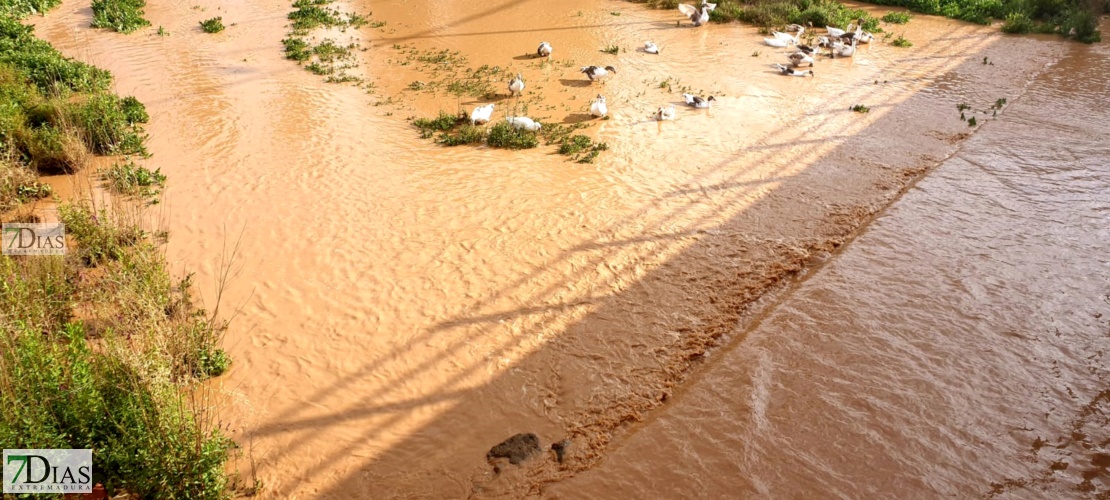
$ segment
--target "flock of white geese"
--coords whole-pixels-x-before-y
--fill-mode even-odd
[[[787,53],[788,64],[774,64],[782,74],[790,76],[814,76],[814,70],[794,69],[808,65],[811,69],[822,48],[828,49],[830,57],[853,57],[858,44],[869,44],[875,37],[862,29],[864,19],[859,19],[844,30],[826,25],[826,34],[817,38],[814,45],[801,44],[800,39],[806,30],[805,26],[793,24],[786,27],[785,32],[772,31],[772,37],[764,38],[764,43],[772,47],[797,49]],[[703,0],[699,7],[681,3],[677,9],[692,22],[695,28],[709,22],[711,12],[717,5]],[[618,72],[613,66],[586,66],[579,69],[591,82],[605,80]],[[470,115],[471,125],[488,124],[492,118],[495,105],[490,103],[475,108]],[[539,131],[543,124],[528,117],[508,116],[505,121],[518,130]],[[690,94],[683,94],[686,105],[699,109],[710,108],[715,101],[713,95],[706,98]],[[607,116],[608,110],[605,97],[600,93],[590,106],[590,115],[599,118]],[[664,121],[674,120],[676,116],[675,105],[660,106],[654,115],[655,120]],[[522,95],[526,85],[522,75],[518,73],[508,84],[510,95]],[[544,40],[535,52],[538,57],[550,58],[553,52],[553,46]],[[643,46],[644,53],[659,54],[661,50],[655,43],[648,41]]]

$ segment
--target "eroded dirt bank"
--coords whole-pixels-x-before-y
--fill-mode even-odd
[[[119,93],[137,95],[150,109],[151,152],[170,180],[165,214],[172,237],[170,256],[198,272],[201,290],[213,290],[220,252],[238,242],[240,265],[226,302],[243,307],[227,345],[236,362],[223,387],[237,396],[228,418],[255,457],[258,475],[273,498],[518,495],[594,466],[615,430],[661,404],[704,353],[734,331],[749,303],[840,243],[920,173],[950,156],[970,131],[955,108],[962,102],[984,111],[999,98],[1013,98],[1061,52],[1062,44],[1003,37],[992,29],[920,16],[904,28],[911,50],[875,43],[853,58],[820,61],[814,79],[782,77],[769,67],[783,58],[753,28],[739,25],[676,29],[677,14],[621,3],[578,0],[567,2],[377,2],[352,6],[386,25],[360,29],[362,71],[375,88],[328,85],[281,56],[288,6],[283,1],[150,5],[147,18],[172,34],[127,36],[90,30],[88,7],[71,3],[35,22],[41,34],[69,55],[92,61],[116,74]],[[459,50],[459,67],[501,66],[503,75],[524,73],[529,113],[551,123],[580,121],[597,93],[607,95],[612,117],[587,130],[611,147],[593,166],[568,162],[549,148],[521,152],[439,147],[420,139],[403,119],[487,101],[405,89],[414,81],[433,83],[443,74],[408,60],[410,54]],[[566,461],[534,460],[494,477],[485,451],[514,432],[535,431],[544,443],[570,438]],[[679,102],[681,87],[720,97],[711,111],[680,110],[676,122],[658,124],[649,115],[660,104]],[[587,86],[576,67],[601,63],[619,67],[617,79]],[[557,47],[551,64],[523,57],[544,39]],[[229,28],[219,35],[202,34],[196,22],[220,14]],[[659,57],[635,51],[647,39],[665,50]],[[613,44],[629,49],[615,56],[598,51]],[[519,101],[500,99],[497,117]],[[855,103],[871,107],[867,115],[847,111]]]

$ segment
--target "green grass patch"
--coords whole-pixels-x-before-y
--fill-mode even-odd
[[[501,121],[492,126],[489,130],[487,138],[487,143],[490,147],[512,149],[514,150],[527,149],[538,147],[539,141],[535,132],[514,129],[508,122]]]
[[[143,9],[146,5],[145,0],[92,0],[92,6],[93,16],[92,27],[108,29],[127,34],[152,24],[145,19]]]
[[[616,45],[611,45],[601,49],[601,52],[613,55],[617,55],[620,51],[620,47]]]
[[[486,131],[483,127],[471,125],[468,123],[459,127],[456,131],[449,133],[444,133],[435,141],[446,146],[455,146],[477,144],[481,144],[486,137]]]
[[[222,21],[222,17],[216,17],[198,22],[205,33],[213,34],[221,32],[225,30],[225,26]]]
[[[897,47],[907,48],[913,46],[913,43],[902,35],[898,35],[891,43],[891,44]]]
[[[157,201],[157,196],[160,194],[167,177],[157,169],[153,171],[144,166],[137,165],[134,161],[127,161],[122,163],[117,163],[104,172],[103,176],[110,189],[116,193]]]
[[[895,12],[891,11],[884,15],[881,19],[884,22],[895,24],[905,24],[909,22],[912,18],[912,14],[905,12]]]
[[[851,107],[850,110],[851,111],[859,113],[868,113],[870,112],[870,108],[864,105],[860,104],[856,104]]]
[[[558,152],[580,163],[593,163],[602,151],[608,150],[608,144],[595,142],[587,136],[583,135],[575,135],[562,138]]]

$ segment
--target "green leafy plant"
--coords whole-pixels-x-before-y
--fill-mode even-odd
[[[167,177],[157,169],[153,171],[144,166],[139,166],[133,160],[122,163],[118,163],[109,168],[104,174],[104,178],[107,182],[110,189],[117,193],[145,198],[155,198],[159,195]]]
[[[514,129],[508,122],[498,122],[489,129],[487,137],[487,144],[492,147],[499,148],[516,149],[528,149],[537,147],[539,144],[536,133],[528,131]]]
[[[899,35],[890,43],[897,47],[905,48],[912,47],[914,44],[903,36],[903,35]]]
[[[860,104],[856,104],[850,108],[850,112],[851,111],[859,113],[868,113],[870,112],[870,108],[864,105]]]
[[[895,12],[891,11],[884,15],[881,19],[884,22],[895,24],[905,24],[909,22],[912,18],[912,14],[905,12]]]
[[[141,28],[150,26],[150,22],[143,17],[144,13],[143,9],[146,4],[145,0],[92,0],[92,6],[93,16],[92,27],[110,29],[123,33],[131,33]]]
[[[225,27],[222,21],[222,17],[216,17],[198,22],[205,33],[214,34],[224,31]]]
[[[602,49],[601,52],[609,54],[615,55],[619,54],[620,50],[620,47],[616,45],[611,45]]]

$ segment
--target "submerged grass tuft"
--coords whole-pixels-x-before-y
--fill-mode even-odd
[[[222,17],[216,17],[198,22],[205,33],[214,34],[224,31],[225,27],[222,21]]]
[[[104,178],[112,191],[117,193],[156,201],[166,180],[166,176],[157,169],[153,171],[144,166],[137,165],[133,160],[122,163],[118,163],[109,168],[104,174]]]
[[[905,24],[909,22],[912,18],[912,14],[905,12],[896,12],[892,11],[884,15],[881,19],[884,22],[895,24]]]
[[[913,43],[902,35],[897,36],[891,43],[891,44],[897,47],[907,48],[913,46]]]
[[[870,108],[864,105],[860,104],[856,104],[851,107],[850,110],[851,111],[859,113],[868,113],[870,112]]]
[[[92,27],[109,29],[126,34],[151,25],[149,21],[145,19],[143,9],[146,5],[145,0],[92,0],[92,6],[93,16]]]

